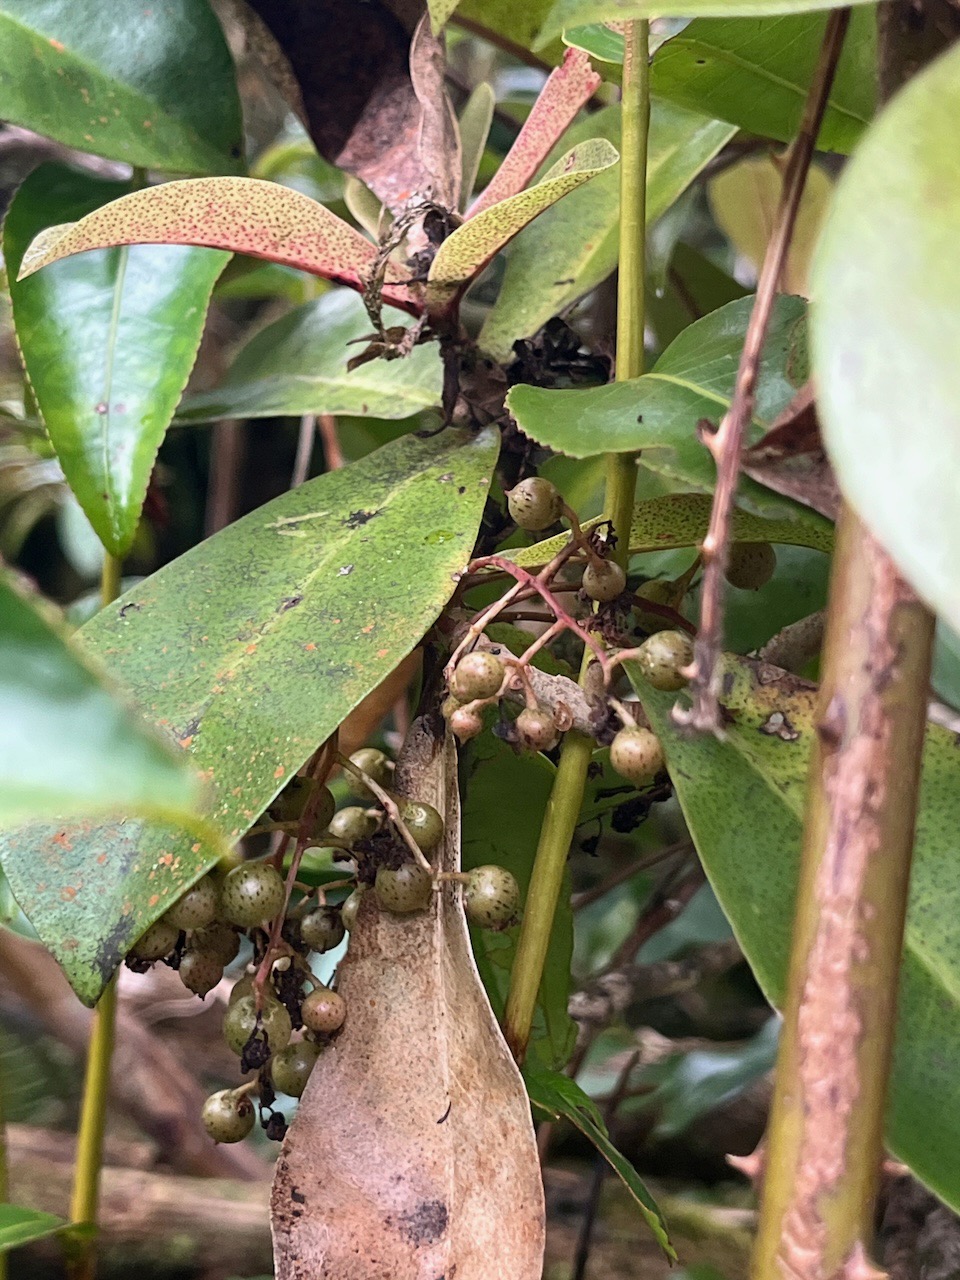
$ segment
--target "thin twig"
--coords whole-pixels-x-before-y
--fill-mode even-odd
[[[305,482],[309,474],[311,458],[316,434],[317,418],[315,414],[308,413],[301,416],[296,454],[290,481],[290,489],[296,489]]]
[[[832,11],[828,19],[816,71],[806,101],[802,123],[787,157],[781,196],[774,228],[766,251],[740,360],[733,399],[716,432],[702,437],[717,464],[717,481],[708,531],[702,546],[703,574],[700,626],[690,673],[691,708],[674,707],[673,718],[678,725],[723,736],[719,703],[720,682],[719,659],[722,641],[724,606],[724,575],[728,558],[731,521],[745,431],[752,418],[761,355],[807,176],[849,20],[849,9]]]
[[[416,863],[433,876],[434,869],[404,822],[394,798],[371,777],[346,756],[339,754],[337,758],[340,766],[368,787],[383,807],[390,821],[409,849]]]
[[[645,858],[622,868],[593,888],[574,895],[571,901],[572,910],[576,912],[590,905],[635,876],[676,856],[689,856],[693,851],[692,841],[683,840],[663,848]]]
[[[320,414],[317,423],[323,447],[325,467],[327,471],[339,470],[344,466],[345,462],[337,431],[336,418],[330,414]]]

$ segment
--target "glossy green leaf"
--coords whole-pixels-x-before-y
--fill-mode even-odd
[[[428,306],[436,308],[448,305],[496,254],[529,223],[558,201],[615,166],[619,159],[618,151],[604,138],[590,138],[569,149],[547,172],[537,184],[515,195],[489,206],[470,218],[442,243],[431,265],[427,288]]]
[[[575,1126],[597,1149],[628,1189],[663,1251],[672,1262],[678,1257],[671,1243],[666,1222],[658,1206],[634,1168],[610,1141],[604,1121],[595,1104],[576,1082],[564,1075],[527,1064],[524,1069],[524,1077],[530,1099],[534,1107],[555,1119],[562,1116]]]
[[[810,744],[813,732],[815,690],[785,673],[778,682],[767,667],[761,682],[757,663],[726,656],[722,702],[732,717],[724,720],[728,740],[722,744],[710,736],[686,737],[673,728],[669,714],[677,695],[656,693],[633,669],[627,670],[664,748],[680,804],[715,891],[767,996],[777,1005],[784,996]],[[900,995],[898,1026],[887,1126],[887,1145],[948,1203],[960,1207],[960,1169],[955,1158],[960,1138],[960,1081],[953,1067],[960,1045],[960,954],[956,926],[960,903],[960,877],[956,857],[956,832],[960,823],[960,754],[957,736],[932,725],[927,733]],[[749,823],[730,823],[731,808],[750,816]]]
[[[545,757],[537,755],[517,756],[511,748],[486,733],[468,754],[463,778],[462,869],[493,863],[506,867],[517,879],[525,902],[543,816],[549,799],[555,768]],[[560,896],[539,994],[530,1049],[532,1059],[545,1066],[560,1069],[570,1056],[577,1031],[568,1013],[573,926],[568,883]],[[499,933],[471,927],[472,943],[479,970],[496,1015],[502,1017],[519,930],[519,925]],[[502,820],[509,813],[509,823]]]
[[[519,235],[510,250],[500,293],[479,338],[484,349],[500,360],[508,357],[515,339],[531,336],[548,320],[605,279],[615,269],[618,251],[619,203],[619,170],[611,170],[561,202]],[[735,128],[668,103],[655,103],[652,108],[647,183],[647,210],[650,223],[663,214],[735,132]],[[563,138],[564,147],[590,136],[604,137],[614,145],[619,145],[619,108],[609,107],[574,125]]]
[[[225,528],[129,591],[79,632],[88,649],[102,657],[151,718],[174,735],[210,783],[214,797],[212,819],[228,841],[242,835],[314,750],[419,641],[455,588],[454,577],[471,555],[499,443],[492,431],[473,436],[451,431],[426,441],[407,435],[345,468],[314,479]],[[91,1003],[131,943],[213,860],[207,851],[173,831],[128,822],[113,826],[21,829],[0,842],[0,861],[19,875],[14,885],[19,901],[44,942],[56,954],[81,998]],[[68,910],[61,893],[66,884],[73,891]]]
[[[827,18],[823,13],[803,13],[745,22],[737,18],[698,18],[659,48],[652,63],[651,86],[653,94],[727,121],[752,133],[786,142],[797,133],[806,96],[816,66]],[[872,117],[875,101],[875,15],[871,8],[854,10],[817,141],[822,151],[851,152]]]
[[[142,167],[188,173],[235,172],[242,167],[242,122],[233,64],[220,27],[205,0],[167,0],[161,5],[145,6],[138,0],[113,0],[106,6],[98,0],[2,0],[0,7],[0,117],[79,149]]]
[[[0,1254],[54,1234],[68,1228],[70,1224],[55,1215],[10,1204],[0,1204]]]
[[[0,826],[67,815],[129,812],[195,819],[199,793],[196,777],[175,748],[140,720],[134,710],[118,696],[100,668],[83,656],[53,612],[23,593],[8,574],[0,574]],[[14,865],[4,863],[15,890],[19,881]]]
[[[465,20],[472,27],[490,31],[525,49],[530,49],[541,26],[554,0],[524,0],[524,4],[517,4],[515,0],[459,0],[456,12],[456,20]],[[563,55],[564,47],[557,38],[546,48],[540,50],[540,56],[551,62],[558,62]]]
[[[706,535],[713,498],[699,494],[670,494],[640,502],[635,506],[630,531],[630,554],[698,546]],[[804,517],[799,510],[794,518],[766,518],[735,507],[731,523],[731,539],[737,542],[766,542],[806,547],[827,553],[833,549],[833,528],[829,521],[807,509]],[[545,565],[569,542],[569,535],[561,534],[527,547],[506,552],[505,556],[520,565],[528,568]],[[588,531],[603,521],[603,516],[583,523],[583,528]]]
[[[535,48],[560,35],[565,28],[601,22],[622,22],[654,17],[694,17],[705,16],[725,18],[748,17],[765,17],[773,15],[806,13],[812,11],[843,7],[837,0],[555,0],[536,40]],[[870,3],[872,0],[854,0],[854,3]]]
[[[570,456],[584,458],[608,452],[644,451],[644,464],[678,486],[709,493],[714,487],[715,469],[711,455],[697,437],[697,424],[702,418],[717,424],[729,407],[753,297],[736,300],[689,326],[666,350],[649,373],[635,379],[582,390],[551,390],[519,384],[510,391],[506,404],[523,431],[537,441]],[[781,296],[776,301],[760,364],[751,440],[755,440],[787,405],[808,376],[804,302],[797,297]],[[738,502],[744,509],[773,518],[789,518],[803,509],[744,476],[738,486]]]
[[[41,274],[18,281],[16,277],[25,250],[42,228],[83,217],[129,189],[125,184],[106,182],[57,165],[45,165],[34,171],[17,192],[3,225],[3,250],[8,274],[17,339],[34,394],[66,478],[101,541],[111,554],[122,558],[133,542],[155,457],[192,368],[199,345],[212,287],[227,261],[227,253],[177,246],[149,245],[102,250],[53,264]]]
[[[908,83],[877,120],[839,183],[814,266],[813,352],[824,440],[843,492],[922,597],[955,629],[960,629],[960,586],[955,559],[960,526],[955,480],[960,464],[960,263],[956,249],[960,214],[960,165],[943,122],[960,113],[960,48],[953,48]]]
[[[292,188],[256,179],[224,177],[170,182],[136,191],[98,209],[74,223],[51,227],[37,236],[24,255],[20,270],[21,280],[58,260],[94,249],[137,244],[180,244],[228,250],[299,268],[362,291],[374,267],[378,249],[371,242],[327,208]],[[391,266],[382,295],[384,300],[407,310],[419,311],[419,304],[402,282],[407,276]]]
[[[390,361],[373,359],[348,372],[347,362],[365,347],[363,339],[373,337],[371,322],[358,295],[341,288],[293,311],[259,332],[238,354],[219,389],[186,397],[177,416],[181,422],[204,422],[226,417],[249,418],[320,413],[402,419],[439,404],[443,374],[436,342],[417,346],[406,358]],[[402,324],[405,317],[387,308],[383,318],[388,325]]]

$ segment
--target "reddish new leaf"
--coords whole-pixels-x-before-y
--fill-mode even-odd
[[[567,48],[563,63],[550,74],[524,125],[496,174],[468,211],[467,218],[472,218],[490,206],[522,191],[576,115],[601,83],[601,78],[592,68],[589,56],[583,49]]]
[[[76,253],[126,244],[181,244],[230,250],[301,269],[361,290],[376,259],[376,247],[325,207],[294,189],[263,181],[235,176],[170,182],[138,191],[101,207],[75,223],[51,227],[35,238],[22,259],[20,280],[49,264]],[[415,315],[422,309],[414,291],[405,285],[400,271],[390,268],[382,299]]]

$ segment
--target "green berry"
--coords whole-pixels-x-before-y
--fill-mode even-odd
[[[273,918],[283,909],[286,895],[284,882],[280,874],[272,865],[261,862],[243,863],[232,869],[225,878],[221,891],[221,911],[226,920],[239,927],[251,927]]]
[[[217,1143],[232,1143],[241,1141],[252,1131],[255,1118],[255,1110],[252,1102],[247,1094],[239,1094],[232,1090],[223,1090],[209,1096],[204,1103],[202,1110],[202,1121],[208,1135]]]
[[[501,929],[512,923],[516,917],[520,906],[520,889],[515,877],[503,867],[491,864],[478,867],[470,871],[463,890],[463,902],[468,919],[472,924],[489,929]]]
[[[306,1028],[315,1033],[330,1034],[339,1029],[345,1020],[347,1008],[344,999],[337,993],[323,986],[317,986],[302,1002],[301,1017]]]
[[[518,526],[527,531],[538,532],[556,523],[562,514],[563,502],[562,496],[552,482],[542,477],[530,477],[522,481],[507,494],[508,508],[511,516]]]
[[[334,813],[336,805],[333,795],[327,787],[319,787],[313,779],[297,776],[292,779],[270,806],[270,813],[278,822],[295,822],[300,820],[308,803],[315,806],[316,812],[312,826],[319,831],[325,830]]]
[[[230,963],[238,954],[240,946],[239,936],[233,928],[224,922],[218,921],[194,933],[191,940],[191,950],[202,951],[217,957],[224,966]]]
[[[659,739],[647,728],[629,725],[618,732],[610,746],[610,760],[613,767],[625,778],[637,786],[648,784],[665,766],[665,759]]]
[[[340,912],[341,920],[346,930],[352,932],[356,923],[365,888],[359,887],[352,891],[340,906]]]
[[[480,734],[483,728],[483,721],[481,716],[478,712],[463,706],[458,706],[447,718],[450,729],[461,743],[471,740]]]
[[[381,750],[367,747],[354,752],[350,757],[351,762],[382,788],[387,788],[390,782],[392,773],[389,759]],[[345,780],[349,794],[368,803],[374,795],[367,786],[351,773],[345,771]]]
[[[359,806],[348,806],[335,814],[328,826],[329,834],[344,841],[351,846],[364,839],[369,839],[377,829],[377,819]]]
[[[684,632],[665,630],[651,635],[639,648],[637,663],[644,678],[656,689],[670,692],[679,690],[687,684],[687,678],[681,673],[693,660],[694,650],[692,640]]]
[[[399,804],[400,817],[422,851],[428,853],[436,849],[444,839],[444,824],[439,812],[432,806],[423,802],[406,800]]]
[[[301,1097],[310,1075],[320,1053],[320,1047],[310,1040],[299,1040],[273,1056],[271,1064],[271,1074],[274,1086],[280,1092],[292,1097]]]
[[[304,943],[314,952],[323,953],[337,946],[343,939],[345,931],[340,912],[335,907],[321,906],[305,914],[300,921],[300,933]]]
[[[776,567],[776,554],[771,544],[763,542],[755,543],[735,543],[731,546],[725,575],[729,583],[738,588],[748,590],[758,590],[767,584],[772,577]]]
[[[467,654],[461,658],[451,676],[450,687],[452,695],[462,703],[494,697],[500,691],[505,675],[504,663],[496,656],[486,651],[478,650]]]
[[[526,708],[518,715],[515,725],[519,743],[525,749],[532,752],[546,752],[557,746],[560,735],[553,717],[549,712],[538,709]]]
[[[626,589],[626,574],[622,567],[613,560],[601,560],[596,562],[590,561],[584,571],[582,581],[583,590],[594,600],[605,603],[614,600]]]
[[[219,907],[219,891],[216,883],[212,877],[207,875],[186,891],[184,895],[168,909],[163,918],[179,930],[193,930],[203,928],[213,923],[217,916]]]
[[[186,988],[202,998],[217,986],[223,975],[223,966],[219,959],[207,952],[187,949],[181,958],[179,969],[179,977]]]
[[[383,867],[378,869],[375,882],[375,890],[380,907],[391,913],[404,914],[424,910],[431,900],[433,881],[430,873],[416,863],[408,862],[395,869]]]
[[[162,917],[144,932],[131,949],[131,955],[138,961],[154,961],[162,959],[173,951],[177,943],[180,933],[178,928]]]
[[[228,1000],[228,1004],[232,1006],[240,999],[246,996],[252,996],[254,992],[254,975],[248,973],[240,977],[234,984],[231,990]]]
[[[258,1025],[255,997],[247,994],[228,1007],[223,1021],[222,1032],[228,1047],[239,1056],[259,1026],[266,1037],[271,1052],[279,1052],[289,1043],[292,1032],[291,1019],[285,1007],[276,1000],[267,998],[264,1003]]]

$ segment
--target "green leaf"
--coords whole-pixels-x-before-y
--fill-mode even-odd
[[[960,214],[960,168],[942,123],[960,113],[960,48],[952,48],[902,89],[879,117],[840,180],[814,264],[813,354],[824,439],[842,491],[921,596],[956,630],[960,629],[960,609],[956,557],[960,525],[954,480],[960,467],[960,262],[955,247]]]
[[[430,17],[433,34],[438,34],[455,10],[459,0],[427,0],[427,6]]]
[[[697,19],[662,45],[653,59],[650,90],[657,96],[737,125],[741,129],[787,143],[797,132],[806,95],[816,67],[827,17],[821,13],[805,13],[744,22],[736,18]],[[873,115],[875,100],[875,14],[871,8],[854,9],[818,139],[818,149],[846,153],[853,149]]]
[[[10,575],[0,573],[0,826],[68,815],[136,812],[163,816],[170,820],[195,817],[199,791],[196,778],[179,753],[117,696],[98,665],[88,661],[68,639],[67,629],[48,610],[19,590]],[[64,889],[67,881],[57,880],[56,891]]]
[[[55,1215],[10,1204],[0,1204],[0,1254],[64,1230],[71,1225],[65,1220]]]
[[[226,417],[252,418],[317,413],[401,419],[440,404],[442,371],[437,345],[433,343],[416,346],[409,356],[395,361],[371,360],[348,372],[347,361],[363,349],[362,339],[372,337],[371,322],[358,295],[342,288],[296,309],[259,332],[236,356],[221,386],[215,390],[186,397],[178,413],[178,422],[204,422]],[[401,314],[385,308],[384,323],[393,326],[404,322]]]
[[[499,294],[481,333],[481,345],[497,359],[507,359],[516,339],[533,335],[546,322],[607,277],[617,266],[619,211],[619,170],[611,170],[570,196],[523,231],[509,251],[506,270]],[[735,128],[668,103],[654,103],[652,108],[647,181],[647,213],[650,223],[663,214],[735,132]],[[590,136],[601,136],[619,145],[620,108],[606,108],[573,126],[564,137],[564,146]],[[547,159],[552,164],[557,152]]]
[[[619,153],[605,138],[590,138],[568,150],[533,187],[485,208],[465,222],[442,243],[430,267],[427,290],[428,306],[432,309],[446,307],[482,269],[515,235],[552,205],[618,163]]]
[[[712,492],[716,472],[712,457],[696,436],[700,418],[717,423],[730,406],[742,346],[753,303],[753,296],[736,300],[689,326],[666,350],[649,373],[635,379],[582,390],[552,390],[517,384],[508,395],[506,404],[522,430],[537,441],[570,456],[584,459],[608,452],[644,451],[644,464],[673,483],[700,492]],[[797,297],[780,296],[775,304],[759,368],[751,444],[788,404],[807,377],[805,303]],[[744,509],[772,518],[796,518],[805,509],[742,476],[738,489],[738,502]]]
[[[725,722],[727,741],[680,735],[669,719],[676,695],[656,693],[629,663],[628,673],[664,749],[678,799],[712,884],[763,989],[774,1005],[782,1001],[785,989],[810,745],[814,730],[815,689],[783,672],[779,681],[755,663],[728,655],[724,662],[724,704],[733,719]],[[953,1067],[960,1045],[960,955],[956,927],[960,886],[956,858],[956,832],[960,823],[960,755],[957,736],[933,725],[927,730],[913,871],[901,979],[898,1026],[887,1126],[887,1145],[950,1205],[960,1207],[960,1169],[955,1158],[960,1136],[960,1081]],[[748,824],[730,822],[731,806],[751,819]]]
[[[232,60],[217,20],[204,0],[166,0],[163,5],[145,6],[138,0],[112,0],[106,7],[98,0],[1,0],[0,5],[0,117],[82,150],[142,167],[187,173],[235,172],[242,168],[242,122]]]
[[[215,797],[211,818],[228,841],[240,838],[313,751],[420,640],[455,588],[454,576],[469,561],[497,452],[497,434],[448,431],[433,439],[401,438],[357,462],[304,484],[219,532],[129,591],[79,632],[88,649],[102,656],[152,719],[173,734],[208,779]],[[83,999],[92,1003],[129,945],[214,861],[209,851],[172,831],[128,823],[92,828],[25,828],[0,840],[0,854],[24,911]],[[64,883],[76,890],[68,905],[60,896]]]
[[[724,18],[747,17],[764,17],[781,14],[794,14],[843,7],[837,0],[555,0],[535,42],[535,49],[560,35],[565,28],[601,22],[623,22],[654,17],[694,17],[707,16]],[[870,3],[872,0],[854,0],[854,3]]]
[[[49,228],[36,237],[22,258],[20,280],[50,264],[81,252],[130,244],[181,244],[224,249],[302,269],[362,291],[376,263],[377,247],[323,205],[288,187],[255,179],[224,177],[170,182],[131,193],[92,212],[77,222]],[[403,282],[408,277],[390,268],[382,295],[385,301],[415,313],[421,308]]]
[[[520,6],[513,0],[459,0],[457,7],[457,19],[466,19],[471,25],[504,37],[525,49],[531,49],[536,35],[552,5],[553,0],[527,0]],[[564,46],[556,39],[548,49],[541,50],[541,55],[551,62],[558,62],[564,53]]]
[[[634,508],[630,534],[630,553],[635,554],[698,546],[706,535],[712,504],[712,498],[699,494],[671,494],[639,502]],[[833,528],[828,520],[805,508],[792,518],[779,519],[762,517],[735,507],[731,523],[731,539],[736,542],[766,542],[807,547],[830,554],[833,547]],[[505,552],[504,557],[526,568],[538,567],[547,564],[569,541],[569,534],[560,534],[530,546]],[[583,523],[583,531],[588,531],[603,522],[603,516]]]
[[[19,282],[16,278],[24,252],[37,233],[51,224],[81,218],[129,189],[125,184],[106,182],[51,163],[34,171],[17,192],[3,225],[3,245],[19,348],[39,407],[66,478],[105,548],[119,558],[127,553],[134,539],[155,457],[192,368],[201,337],[211,290],[229,257],[226,253],[175,246],[138,246],[104,250],[54,264],[40,275]]]
[[[564,1117],[590,1140],[631,1193],[662,1250],[671,1261],[676,1261],[677,1255],[670,1241],[667,1225],[658,1206],[634,1168],[611,1143],[603,1119],[594,1103],[572,1079],[556,1072],[543,1070],[527,1063],[523,1073],[529,1096],[534,1106],[553,1118]]]
[[[459,125],[461,140],[461,205],[466,206],[470,201],[487,141],[494,113],[496,99],[492,87],[486,82],[480,82],[472,92],[459,118]]]
[[[525,902],[538,842],[540,827],[550,794],[555,767],[541,755],[517,756],[509,746],[485,734],[467,756],[467,768],[463,780],[462,869],[493,863],[504,866],[517,878]],[[568,1013],[574,926],[567,883],[558,903],[538,999],[530,1051],[538,1063],[559,1069],[568,1060],[574,1044],[576,1029]],[[479,970],[496,1015],[502,1018],[519,930],[519,925],[499,933],[471,927],[472,943]]]

